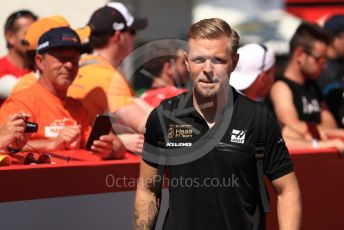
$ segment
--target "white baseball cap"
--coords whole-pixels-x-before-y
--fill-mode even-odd
[[[116,31],[123,31],[129,29],[133,31],[141,30],[146,28],[148,22],[146,18],[134,18],[123,4],[118,2],[112,2],[107,4],[107,5],[96,10],[92,15],[89,22],[88,21],[88,26],[91,30],[91,34],[96,35],[112,35]]]
[[[275,63],[275,55],[272,49],[269,48],[264,45],[259,44],[255,43],[251,43],[243,46],[238,49],[239,59],[238,63],[235,70],[231,74],[229,82],[235,89],[240,91],[248,88],[255,81],[259,74],[270,69]]]

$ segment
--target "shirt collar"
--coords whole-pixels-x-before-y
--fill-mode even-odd
[[[180,99],[178,103],[178,104],[175,115],[177,118],[188,117],[188,116],[201,117],[200,115],[195,108],[193,104],[193,92],[194,91],[190,90],[188,92],[179,95]],[[232,91],[233,101],[233,106],[239,94],[232,86],[229,90],[230,91]],[[228,101],[225,107],[225,110],[229,108],[232,105],[231,100],[228,100]]]

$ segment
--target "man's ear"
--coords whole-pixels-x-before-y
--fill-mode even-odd
[[[13,31],[8,31],[5,33],[6,41],[9,43],[7,44],[13,45],[15,42],[15,33],[11,32]]]
[[[240,55],[237,53],[233,54],[232,55],[232,67],[231,71],[232,73],[235,69],[237,65],[239,58]]]
[[[169,75],[173,75],[173,69],[171,61],[169,60],[170,61],[166,61],[163,65],[163,67],[162,72],[167,73]]]
[[[121,31],[115,31],[115,33],[110,37],[109,42],[113,43],[111,42],[119,43],[117,42],[121,41],[121,39],[124,39],[123,34]]]
[[[43,68],[43,61],[44,57],[40,54],[36,54],[35,57],[35,62],[37,69],[41,72]]]
[[[293,56],[295,57],[298,62],[304,58],[306,54],[304,50],[304,48],[300,47],[296,47],[294,51]]]
[[[188,72],[190,72],[189,67],[188,59],[187,54],[184,50],[185,61],[184,61]]]

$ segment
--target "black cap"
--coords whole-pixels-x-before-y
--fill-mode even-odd
[[[344,32],[344,14],[339,14],[331,17],[325,22],[324,27],[326,29],[333,33],[335,36],[339,35],[339,34]]]
[[[146,28],[148,23],[146,18],[134,18],[127,9],[122,3],[115,2],[111,2],[105,6],[98,9],[93,13],[88,24],[91,29],[91,35],[110,35],[117,31],[133,30],[134,31],[140,30]]]
[[[51,29],[45,33],[41,36],[38,42],[37,51],[40,54],[45,52],[49,49],[57,47],[74,47],[80,49],[81,49],[81,46],[80,39],[76,32],[72,29],[68,27],[57,27],[59,28],[55,28]]]

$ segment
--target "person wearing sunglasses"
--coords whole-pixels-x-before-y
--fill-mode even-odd
[[[306,22],[302,22],[297,29],[290,42],[290,48],[289,59],[283,76],[278,76],[278,80],[272,87],[270,96],[276,116],[282,125],[286,125],[291,129],[308,140],[312,140],[314,149],[319,147],[318,141],[321,139],[334,138],[344,138],[344,130],[338,128],[334,118],[327,108],[322,98],[321,93],[316,81],[325,66],[326,60],[326,54],[328,46],[331,42],[331,36],[324,29],[317,25]]]
[[[40,75],[38,81],[31,86],[10,96],[4,103],[0,110],[0,123],[2,123],[7,119],[8,115],[16,111],[23,111],[31,115],[29,121],[39,124],[37,132],[32,135],[27,145],[23,147],[23,151],[32,151],[32,149],[42,152],[47,152],[57,150],[79,149],[83,147],[89,134],[91,120],[87,112],[82,106],[80,102],[66,96],[68,88],[73,81],[77,74],[81,48],[80,38],[75,31],[68,27],[57,27],[49,30],[41,36],[38,42],[37,51],[35,58],[36,65]],[[111,158],[119,158],[123,156],[124,152],[124,148],[122,144],[116,136],[110,134],[101,136],[100,139],[94,141],[91,147],[92,151],[104,159]]]
[[[30,11],[26,10],[21,10],[13,13],[8,17],[4,25],[4,29],[6,44],[8,51],[7,55],[1,58],[0,59],[0,104],[8,97],[13,87],[17,81],[19,77],[29,72],[27,59],[25,47],[21,43],[29,26],[37,19],[36,15]]]
[[[257,101],[262,101],[269,105],[269,100],[265,100],[269,95],[273,82],[274,84],[275,64],[275,55],[273,50],[262,44],[251,43],[243,46],[238,49],[238,53],[240,56],[237,66],[230,78],[230,84],[237,90],[251,99]],[[311,140],[307,140],[297,132],[287,126],[282,126],[282,134],[288,148],[312,148],[315,143]],[[337,140],[319,140],[317,143],[319,148],[331,148],[333,147],[337,149],[341,152],[344,152],[344,142],[338,138]]]

